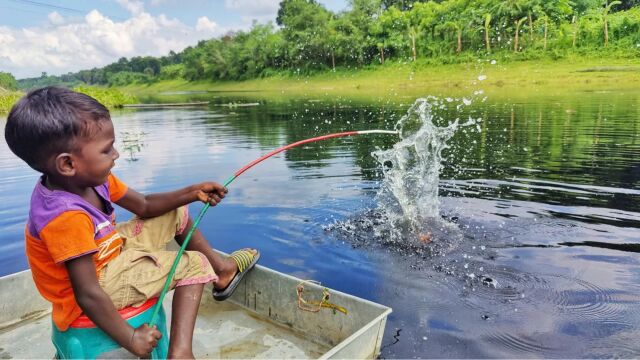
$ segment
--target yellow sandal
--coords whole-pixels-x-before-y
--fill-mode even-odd
[[[250,249],[243,249],[241,250],[237,250],[228,256],[235,261],[238,271],[232,280],[225,289],[217,290],[214,287],[213,294],[213,298],[218,301],[222,301],[231,296],[246,273],[251,270],[258,261],[261,253],[257,252],[254,255]]]

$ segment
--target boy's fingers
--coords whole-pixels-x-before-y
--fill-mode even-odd
[[[216,183],[215,183],[213,187],[217,192],[225,192],[227,191],[226,186],[225,188],[222,184]]]
[[[205,193],[201,191],[198,191],[197,196],[200,201],[204,202],[208,202],[209,200],[209,196]]]

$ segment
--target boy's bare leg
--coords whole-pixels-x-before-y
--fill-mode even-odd
[[[168,358],[173,359],[194,359],[192,348],[192,343],[196,317],[204,287],[204,284],[195,284],[191,285],[179,286],[175,288],[172,306],[172,315],[170,335],[170,343],[168,353]]]
[[[230,258],[221,256],[219,253],[215,252],[199,230],[200,229],[196,229],[193,234],[186,248],[188,250],[198,251],[206,256],[219,278],[219,279],[215,284],[215,289],[225,289],[237,272],[237,264]],[[176,240],[180,245],[184,240],[189,230],[192,228],[193,222],[190,217],[182,234],[176,236]]]

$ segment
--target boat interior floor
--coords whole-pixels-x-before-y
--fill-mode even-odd
[[[209,297],[202,300],[195,328],[193,346],[196,358],[216,358],[220,359],[241,358],[276,358],[280,359],[291,358],[317,358],[329,350],[331,346],[318,343],[293,330],[262,318],[231,302],[217,302]],[[0,359],[20,358],[53,358],[55,351],[50,339],[51,335],[51,318],[48,313],[4,329],[0,329]],[[101,358],[134,358],[122,348],[105,354]],[[165,297],[164,306],[169,323],[170,319],[172,292]]]

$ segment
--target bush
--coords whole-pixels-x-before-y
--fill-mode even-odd
[[[109,108],[116,108],[121,107],[125,104],[130,104],[137,103],[138,99],[134,96],[113,88],[94,87],[86,86],[81,86],[73,88],[73,90],[83,93],[92,97],[104,105]]]
[[[111,73],[107,75],[107,82],[109,86],[124,86],[132,84],[141,83],[145,84],[150,82],[151,77],[143,73],[132,72],[128,71],[120,71],[122,72]]]
[[[16,80],[12,74],[7,72],[1,72],[0,70],[0,88],[3,88],[7,90],[11,90],[14,91],[18,89],[18,84]]]
[[[162,80],[167,80],[178,79],[183,78],[184,74],[184,64],[173,64],[171,65],[163,66],[160,71],[158,78]]]
[[[0,93],[0,113],[5,113],[9,112],[12,106],[21,98],[23,94],[19,92],[8,92],[4,94]]]

